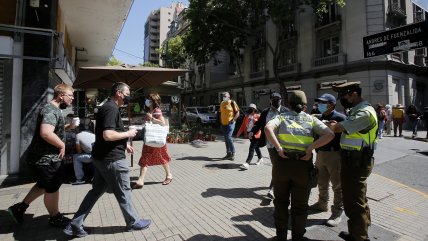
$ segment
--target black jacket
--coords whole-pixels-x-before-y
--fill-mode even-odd
[[[261,131],[261,135],[258,144],[259,147],[264,147],[266,144],[266,139],[264,131],[264,129],[266,125],[266,118],[268,113],[270,109],[270,106],[262,111],[260,117],[257,122],[256,121],[251,131],[253,133],[257,133],[260,129]],[[281,105],[280,108],[280,114],[283,113],[285,113],[289,111],[289,109]]]

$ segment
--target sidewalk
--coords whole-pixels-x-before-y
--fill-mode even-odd
[[[221,139],[214,142],[202,142],[195,145],[187,144],[167,144],[172,158],[171,167],[174,177],[173,182],[167,186],[160,185],[165,177],[162,166],[150,167],[146,177],[144,189],[132,191],[134,206],[143,217],[152,219],[153,223],[146,231],[124,232],[124,220],[113,194],[106,194],[99,200],[84,224],[90,234],[81,240],[166,240],[170,241],[187,240],[195,241],[216,240],[267,240],[275,235],[273,220],[273,204],[264,199],[270,180],[271,167],[266,148],[261,149],[266,161],[263,165],[250,167],[247,171],[240,170],[239,165],[245,161],[248,152],[249,140],[235,139],[237,152],[235,161],[224,161],[219,159],[225,155],[225,144]],[[368,179],[368,195],[371,212],[372,222],[369,232],[371,240],[428,240],[428,195],[374,173]],[[6,209],[11,205],[22,200],[33,184],[25,184],[0,189],[0,240],[62,240],[66,239],[61,230],[50,227],[47,223],[47,212],[41,199],[36,200],[28,210],[22,225],[15,225],[9,216]],[[307,237],[316,240],[341,240],[338,236],[339,231],[347,230],[345,219],[337,228],[330,228],[323,225],[324,220],[330,216],[330,212],[324,213],[309,213],[307,225]],[[68,217],[72,217],[87,191],[92,187],[88,184],[75,186],[65,184],[61,187],[60,208]],[[134,165],[131,169],[131,179],[136,179],[139,171],[137,163],[141,153],[141,142],[133,142],[137,151],[134,160]],[[316,187],[311,193],[309,204],[315,203],[318,193]],[[396,140],[406,142],[403,137]]]

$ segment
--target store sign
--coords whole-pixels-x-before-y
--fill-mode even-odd
[[[365,58],[388,54],[398,52],[407,51],[413,49],[423,48],[428,46],[428,22],[424,21],[408,25],[390,30],[375,34],[363,37],[364,55]]]

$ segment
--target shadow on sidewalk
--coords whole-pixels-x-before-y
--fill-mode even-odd
[[[215,196],[220,196],[228,198],[251,198],[260,199],[261,201],[265,197],[254,192],[267,189],[266,187],[258,187],[256,188],[233,188],[229,189],[215,188],[208,188],[205,192],[201,193],[201,197],[207,198]]]
[[[239,167],[243,164],[229,163],[224,163],[222,164],[209,164],[205,165],[205,168],[210,169],[239,169],[240,171],[244,171]]]
[[[175,160],[182,160],[199,161],[221,161],[221,159],[219,158],[212,158],[205,156],[184,156],[186,157],[175,158]]]

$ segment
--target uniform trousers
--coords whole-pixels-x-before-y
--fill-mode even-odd
[[[340,172],[341,174],[341,158],[340,151],[321,151],[321,150],[317,152],[316,160],[315,164],[318,169],[319,173],[318,181],[319,197],[319,203],[326,207],[329,199],[329,184],[331,180],[332,185],[332,189],[334,194],[333,201],[332,211],[338,211],[343,210],[343,205],[341,179]]]
[[[272,162],[272,178],[274,190],[274,221],[278,238],[283,239],[287,237],[287,233],[289,218],[288,208],[291,201],[291,213],[292,234],[293,238],[302,237],[306,231],[305,228],[307,217],[308,205],[308,201],[310,193],[309,180],[310,182],[309,174],[313,167],[312,160],[307,161],[299,160],[295,158],[284,159],[279,156],[275,149],[268,149]]]
[[[362,151],[350,151],[342,150],[341,153],[342,158],[341,165],[341,174],[342,190],[344,209],[345,213],[349,219],[348,222],[348,230],[351,236],[357,241],[369,239],[368,234],[368,226],[371,224],[370,211],[366,195],[367,189],[367,179],[371,173],[373,168],[374,162],[372,155]]]

